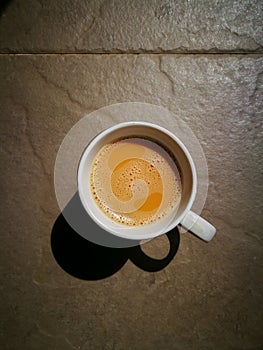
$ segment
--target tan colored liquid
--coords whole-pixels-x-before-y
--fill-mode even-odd
[[[94,199],[103,212],[114,221],[120,223],[131,226],[135,226],[153,223],[160,220],[171,212],[175,206],[178,206],[181,196],[181,183],[178,169],[174,161],[166,151],[160,146],[154,142],[148,139],[134,137],[118,140],[103,147],[97,155],[92,165],[90,176],[90,183]]]

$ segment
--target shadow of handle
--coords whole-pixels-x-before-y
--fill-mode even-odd
[[[150,257],[143,252],[140,245],[130,248],[129,259],[138,267],[148,272],[156,272],[161,270],[169,264],[176,254],[179,246],[180,241],[180,237],[179,232],[177,227],[167,233],[166,234],[168,238],[170,246],[170,249],[168,254],[165,258],[161,259],[155,259]]]
[[[170,250],[168,254],[164,259],[158,260],[152,258],[146,255],[142,250],[140,245],[128,248],[113,248],[99,245],[79,235],[68,223],[61,212],[52,229],[51,236],[51,248],[55,259],[62,269],[74,277],[85,280],[99,280],[110,276],[117,272],[129,259],[139,268],[149,272],[153,272],[158,271],[166,267],[171,261],[177,252],[179,244],[179,232],[177,227],[166,234],[170,244]],[[87,233],[93,234],[104,233],[100,229],[89,224]],[[104,234],[108,235],[105,231]]]

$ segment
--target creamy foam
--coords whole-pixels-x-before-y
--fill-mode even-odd
[[[174,160],[171,157],[166,150],[151,140],[137,137],[118,140],[103,147],[96,156],[93,162],[90,175],[90,184],[94,200],[104,213],[116,222],[131,226],[135,226],[154,223],[169,214],[174,208],[178,207],[181,197],[181,182],[179,172]]]

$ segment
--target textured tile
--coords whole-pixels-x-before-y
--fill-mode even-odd
[[[138,0],[82,1],[61,0],[57,1],[43,1],[22,0],[18,1],[10,1],[3,12],[0,24],[0,52],[162,52],[245,52],[262,52],[263,39],[262,20],[263,6],[260,0],[251,1],[247,0],[223,1],[210,0],[202,1],[194,0],[188,1],[152,0],[142,1]]]
[[[190,349],[260,349],[263,343],[262,330],[262,275],[263,271],[261,205],[262,193],[262,83],[263,58],[255,56],[156,55],[20,56],[0,56],[1,108],[1,255],[1,327],[1,349],[132,349]],[[203,216],[214,223],[218,230],[215,240],[206,244],[187,234],[181,236],[180,246],[174,259],[165,269],[152,273],[142,270],[134,264],[131,251],[124,252],[122,257],[124,266],[107,278],[95,281],[78,279],[67,273],[57,264],[51,251],[50,240],[52,228],[59,214],[53,187],[53,172],[56,154],[63,138],[71,127],[88,112],[108,104],[126,101],[143,101],[167,107],[188,123],[202,144],[207,158],[211,183]],[[89,257],[96,251],[103,264],[113,265],[105,251],[93,248],[80,238],[76,238],[68,253],[72,263],[80,261],[77,246],[87,249],[87,259],[82,257],[87,270],[97,268]],[[153,258],[160,258],[167,248],[167,241],[165,237],[150,242],[143,250]],[[62,233],[67,241],[72,233],[66,229]]]

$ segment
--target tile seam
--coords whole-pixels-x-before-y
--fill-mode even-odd
[[[166,55],[179,56],[255,56],[260,57],[258,56],[263,56],[263,52],[256,52],[258,53],[248,52],[244,53],[240,52],[234,52],[228,53],[224,52],[220,53],[221,52],[215,53],[200,52],[198,53],[172,53],[168,52],[158,53],[146,53],[148,52],[142,53],[87,53],[59,53],[61,52],[54,53],[42,52],[40,53],[0,53],[0,57],[3,56],[144,56],[151,55],[162,56]]]

